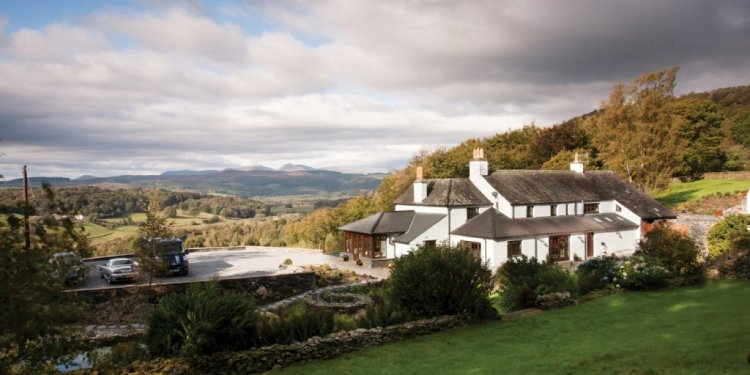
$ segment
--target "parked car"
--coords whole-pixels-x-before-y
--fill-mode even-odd
[[[103,265],[99,267],[101,278],[107,280],[109,284],[120,281],[132,281],[136,279],[137,275],[136,263],[132,259],[126,258],[115,258],[109,260]]]
[[[154,238],[145,238],[141,240],[141,250],[153,254],[153,258],[156,262],[154,269],[156,275],[161,276],[169,276],[174,275],[183,276],[189,274],[189,262],[187,256],[189,252],[184,249],[182,240],[178,238],[167,238],[158,237]]]
[[[52,255],[49,262],[51,268],[50,275],[54,280],[61,282],[68,286],[80,286],[85,282],[87,274],[87,268],[86,266],[78,255],[72,252],[59,252]]]

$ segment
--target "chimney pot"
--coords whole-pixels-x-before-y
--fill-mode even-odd
[[[419,181],[423,180],[423,167],[420,166],[416,168],[416,180]]]

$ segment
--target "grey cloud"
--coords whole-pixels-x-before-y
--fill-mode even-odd
[[[681,64],[678,93],[750,83],[750,3],[743,1],[666,0],[662,1],[502,1],[356,2],[340,0],[312,2],[248,2],[248,6],[274,18],[282,27],[259,35],[247,35],[239,25],[214,19],[199,3],[155,2],[152,10],[132,13],[109,10],[79,17],[75,25],[48,25],[37,30],[6,32],[0,19],[0,132],[1,142],[0,174],[13,178],[20,164],[29,163],[41,172],[75,176],[82,174],[158,173],[165,169],[213,169],[245,165],[293,162],[353,170],[393,169],[402,165],[419,149],[453,145],[468,138],[489,136],[533,121],[546,126],[595,109],[616,81],[627,81],[644,72]],[[110,39],[111,34],[129,39],[133,45],[123,49]],[[305,36],[325,40],[320,46],[304,43]]]

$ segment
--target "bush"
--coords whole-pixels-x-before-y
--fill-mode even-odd
[[[452,314],[467,313],[479,316],[483,316],[494,313],[488,298],[491,287],[491,272],[480,260],[463,250],[444,245],[420,248],[395,260],[390,277],[391,298],[396,303],[404,307],[407,312],[418,318]]]
[[[560,292],[576,293],[576,285],[572,275],[553,263],[538,262],[536,258],[530,258],[523,256],[511,258],[498,269],[495,279],[500,291],[500,306],[507,311],[512,311],[537,306],[537,298],[541,295]]]
[[[576,276],[579,292],[585,294],[598,289],[604,289],[613,288],[615,285],[613,280],[616,276],[619,270],[619,265],[621,261],[614,255],[598,258],[590,259],[580,265],[576,270]]]
[[[672,229],[667,227],[660,227],[649,232],[640,243],[639,248],[636,253],[653,258],[669,272],[669,281],[672,286],[682,286],[693,285],[705,282],[705,268],[704,264],[700,259],[701,248],[690,237]]]
[[[259,326],[259,333],[262,340],[263,344],[288,344],[294,341],[302,341],[314,336],[324,336],[334,331],[335,322],[334,317],[336,314],[330,310],[311,308],[305,301],[300,301],[293,304],[280,315],[271,314],[266,316]]]
[[[243,349],[252,346],[256,337],[257,316],[254,303],[238,295],[223,292],[216,280],[208,283],[192,284],[185,292],[173,294],[164,298],[148,315],[145,340],[149,353],[159,356],[184,356],[203,355],[218,351]]]
[[[715,257],[728,253],[730,250],[731,239],[735,236],[742,233],[747,232],[747,226],[750,225],[750,215],[742,214],[733,214],[727,216],[725,219],[715,224],[708,232],[708,248],[710,256]]]
[[[668,278],[669,274],[666,268],[662,266],[656,258],[636,254],[623,261],[620,271],[615,281],[627,289],[634,290],[651,290],[663,288],[669,284]]]

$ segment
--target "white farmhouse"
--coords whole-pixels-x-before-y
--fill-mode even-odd
[[[605,254],[633,252],[643,233],[658,223],[676,219],[674,213],[609,171],[584,171],[582,162],[576,158],[568,171],[499,170],[490,174],[483,150],[477,149],[470,163],[470,178],[423,179],[421,168],[417,168],[417,178],[412,188],[405,191],[395,200],[395,211],[381,212],[340,227],[344,233],[346,250],[355,259],[360,259],[373,266],[411,251],[418,246],[428,246],[446,242],[466,249],[495,268],[511,257],[521,255],[556,261],[591,258]]]

